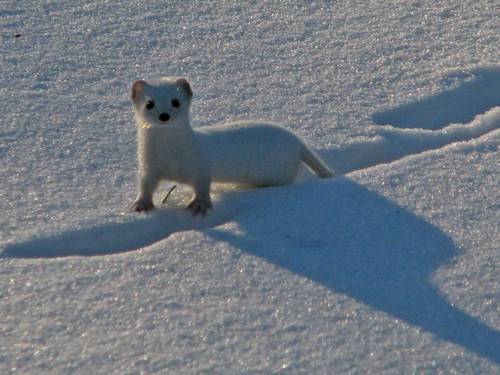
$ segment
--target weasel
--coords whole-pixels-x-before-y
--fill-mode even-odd
[[[255,187],[283,185],[294,181],[302,161],[321,178],[331,178],[333,173],[326,164],[295,135],[289,131],[275,124],[255,121],[236,122],[193,129],[190,124],[189,110],[193,93],[190,83],[184,78],[175,78],[165,77],[152,81],[139,80],[133,83],[131,94],[138,131],[138,195],[132,206],[133,211],[147,211],[154,208],[153,194],[161,179],[170,180],[189,185],[193,188],[194,194],[187,207],[196,216],[199,212],[203,217],[212,206],[210,195],[210,186],[212,182],[231,183]]]

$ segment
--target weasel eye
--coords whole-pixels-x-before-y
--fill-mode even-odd
[[[180,107],[180,103],[178,99],[173,99],[171,102],[172,106],[176,108]]]
[[[153,108],[154,108],[155,104],[154,105],[154,101],[150,100],[148,100],[145,105],[145,107],[149,110]]]

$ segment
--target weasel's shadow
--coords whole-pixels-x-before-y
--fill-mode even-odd
[[[460,346],[496,363],[500,363],[500,332],[490,327],[453,306],[438,292],[429,279],[433,272],[457,254],[454,244],[443,232],[401,207],[379,195],[345,178],[337,178],[334,183],[316,184],[313,189],[307,182],[291,188],[284,194],[282,189],[270,189],[262,193],[263,203],[253,208],[254,215],[239,215],[236,221],[244,235],[240,236],[220,228],[205,229],[206,233],[217,240],[224,241],[241,250],[314,281],[338,293],[344,293],[363,303],[431,333],[439,338]],[[287,209],[291,205],[300,205],[303,209]],[[260,200],[253,197],[249,205]],[[245,197],[234,198],[244,201]]]
[[[430,283],[429,278],[433,272],[456,255],[457,251],[451,240],[438,229],[396,204],[350,180],[341,177],[324,183],[308,182],[282,187],[225,193],[207,218],[194,220],[182,208],[162,209],[152,214],[131,217],[123,223],[113,223],[85,229],[70,231],[7,246],[1,254],[6,257],[49,257],[79,255],[98,255],[118,253],[140,248],[166,238],[172,233],[190,229],[202,230],[210,236],[316,282],[338,293],[344,293],[372,307],[480,355],[496,363],[500,363],[500,333],[448,303]],[[228,216],[239,225],[245,234],[240,236],[215,226],[227,222]]]
[[[472,121],[477,114],[483,113],[496,106],[500,105],[500,68],[496,67],[474,69],[470,74],[458,73],[450,74],[445,80],[451,83],[455,80],[463,81],[468,75],[473,77],[469,80],[461,83],[456,87],[412,103],[405,104],[392,109],[375,113],[372,117],[374,122],[379,125],[390,125],[402,128],[423,128],[433,130],[440,129],[450,124],[457,123],[466,123]]]
[[[204,221],[199,218],[193,219],[190,213],[182,208],[173,208],[167,209],[159,208],[147,214],[130,214],[124,222],[114,222],[87,228],[71,230],[53,234],[49,236],[36,238],[26,241],[7,245],[1,255],[5,257],[18,258],[44,258],[74,256],[87,256],[108,255],[136,250],[155,243],[166,238],[173,233],[186,230],[203,228],[207,225],[215,225],[221,220],[216,214]]]

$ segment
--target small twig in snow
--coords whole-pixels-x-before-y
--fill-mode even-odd
[[[168,192],[162,201],[162,204],[165,204],[168,198],[172,192],[176,187],[176,185],[173,185]]]

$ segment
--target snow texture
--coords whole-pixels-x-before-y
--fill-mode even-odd
[[[500,374],[500,227],[500,124],[499,5],[493,1],[432,1],[256,2],[116,1],[82,2],[69,0],[54,2],[2,2],[0,8],[0,92],[3,110],[0,119],[0,286],[0,373],[298,373],[321,374],[437,373]],[[194,89],[192,117],[196,127],[235,119],[266,119],[282,123],[316,149],[339,177],[320,181],[304,169],[294,185],[252,190],[219,185],[214,187],[214,209],[204,218],[193,218],[184,208],[191,191],[180,185],[162,207],[160,201],[171,185],[165,182],[155,199],[159,209],[144,215],[127,210],[136,192],[136,135],[129,96],[132,81],[162,75],[188,77]]]

